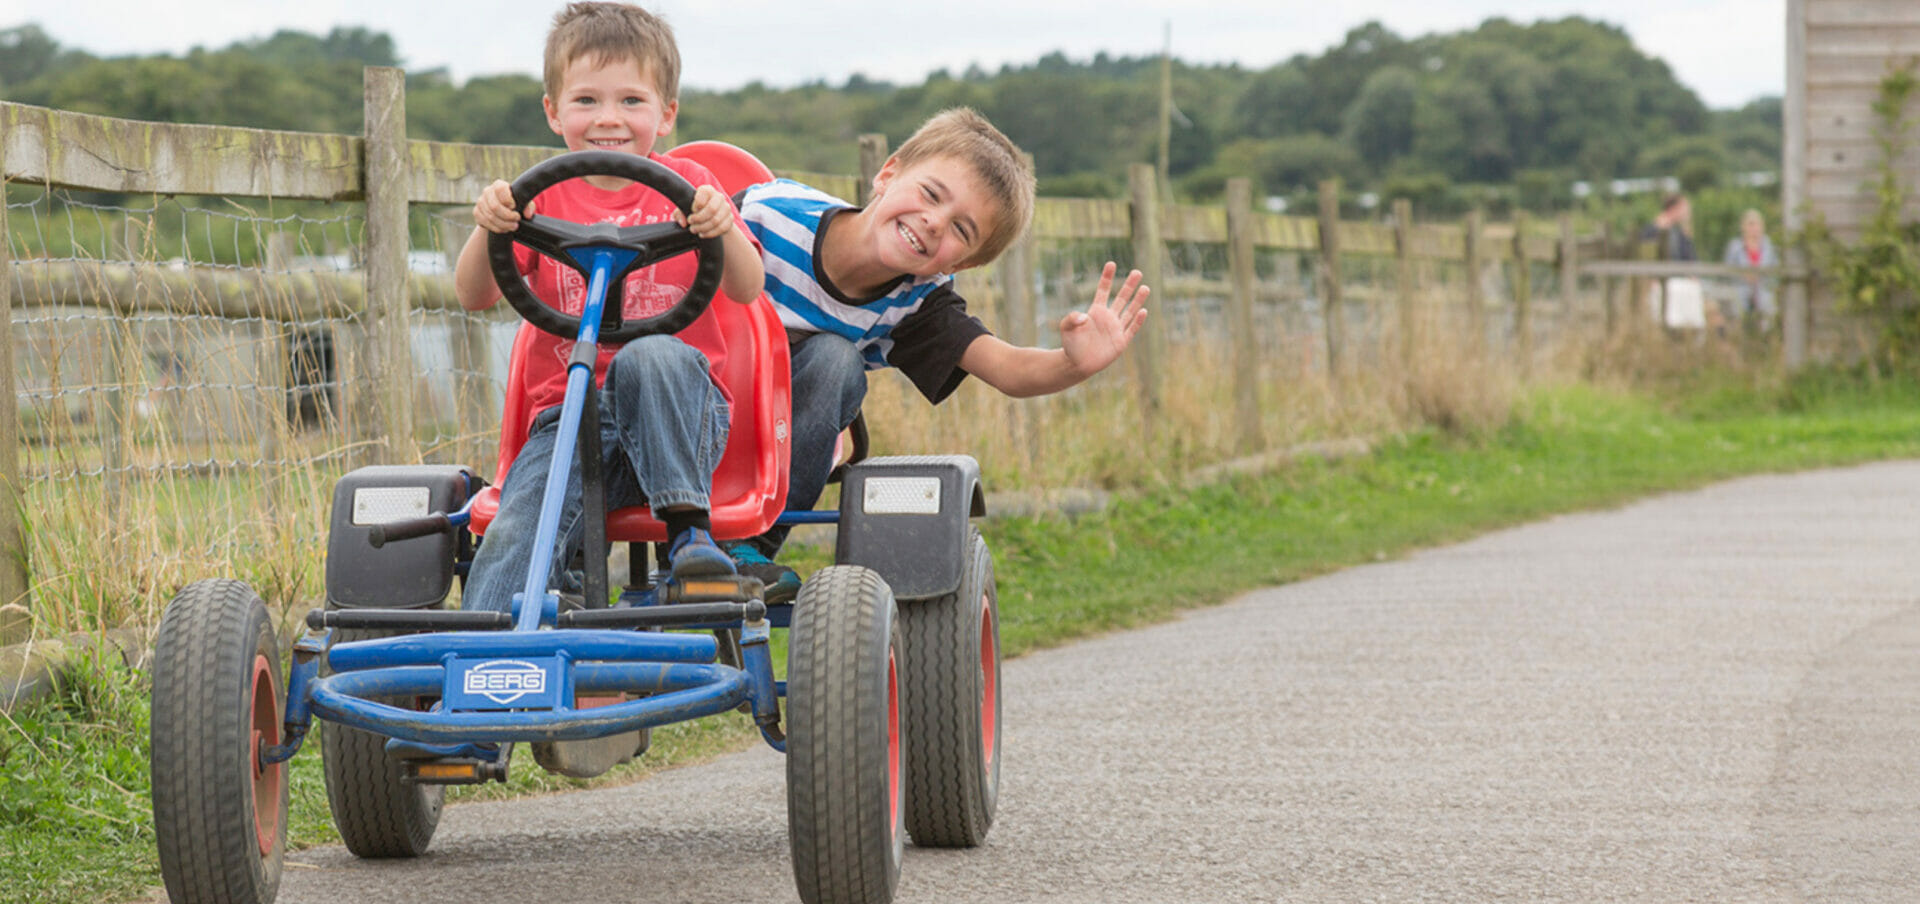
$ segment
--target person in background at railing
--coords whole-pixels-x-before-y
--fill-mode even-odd
[[[991,335],[953,288],[951,274],[989,263],[1027,228],[1033,211],[1034,177],[1018,148],[977,112],[957,107],[934,116],[900,147],[874,176],[870,203],[861,208],[797,182],[781,180],[748,188],[742,195],[741,216],[764,250],[767,294],[780,314],[792,347],[793,442],[787,507],[807,510],[818,500],[832,467],[835,437],[855,419],[866,391],[866,370],[897,367],[932,404],[944,400],[970,374],[1010,397],[1029,397],[1059,392],[1093,376],[1119,359],[1144,322],[1149,289],[1136,269],[1115,290],[1115,264],[1107,262],[1090,306],[1070,312],[1060,323],[1060,349],[1015,346]],[[798,592],[800,580],[791,569],[772,560],[786,536],[784,527],[730,548],[739,571],[764,581],[769,603]]]
[[[1671,276],[1649,284],[1649,304],[1657,320],[1672,329],[1703,329],[1714,325],[1707,306],[1702,281],[1693,276]],[[1698,260],[1693,240],[1690,202],[1684,194],[1672,193],[1663,200],[1661,211],[1641,233],[1641,240],[1653,242],[1659,250],[1658,259],[1665,261],[1691,262]]]
[[[1739,236],[1729,241],[1724,254],[1726,265],[1753,268],[1768,268],[1778,266],[1779,261],[1774,247],[1766,234],[1764,219],[1759,210],[1749,209],[1742,214]],[[1735,308],[1730,314],[1751,330],[1764,331],[1770,327],[1775,313],[1775,306],[1772,288],[1767,278],[1756,273],[1742,276],[1737,282]]]
[[[1657,242],[1662,249],[1660,259],[1672,261],[1697,261],[1698,257],[1694,245],[1690,201],[1683,193],[1672,193],[1663,200],[1661,211],[1642,233],[1642,240]]]

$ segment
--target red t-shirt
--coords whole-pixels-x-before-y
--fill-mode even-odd
[[[611,223],[621,227],[671,221],[676,207],[664,196],[635,182],[618,191],[604,191],[580,179],[571,179],[549,188],[535,199],[535,213],[587,225]],[[633,271],[624,282],[623,316],[628,320],[654,316],[668,309],[685,294],[697,271],[697,255],[688,253]],[[515,245],[516,263],[536,295],[553,308],[578,317],[585,304],[586,278],[578,272],[522,245]],[[565,399],[567,361],[574,341],[540,332],[531,345],[525,364],[525,383],[530,412],[536,413]],[[676,336],[708,357],[710,378],[724,364],[727,351],[724,337],[713,314],[714,306],[734,303],[718,291],[707,311]],[[649,158],[679,174],[694,186],[709,185],[725,191],[708,169],[692,161],[653,154]],[[607,367],[621,346],[602,343],[596,365],[596,378],[603,380]],[[753,240],[735,211],[736,227]]]

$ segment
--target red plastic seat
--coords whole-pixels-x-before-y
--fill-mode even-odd
[[[788,488],[790,391],[788,347],[785,332],[771,304],[764,298],[746,306],[716,298],[710,309],[726,334],[728,351],[724,370],[715,374],[733,399],[728,444],[714,475],[711,496],[711,517],[714,537],[724,540],[756,536],[770,527],[784,508]],[[523,361],[538,329],[522,322],[512,348],[501,423],[499,458],[494,484],[476,496],[471,509],[471,532],[482,535],[499,508],[499,487],[525,440],[533,414],[526,401]],[[702,141],[681,145],[666,153],[699,162],[713,172],[729,194],[774,177],[771,172],[748,152],[724,142]],[[613,510],[607,520],[607,539],[618,542],[665,541],[665,527],[644,505]]]

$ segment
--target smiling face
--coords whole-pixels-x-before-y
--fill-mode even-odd
[[[650,65],[629,59],[606,63],[591,54],[582,54],[565,67],[557,96],[542,97],[551,130],[562,137],[569,151],[592,149],[621,151],[644,156],[651,152],[658,138],[671,133],[677,114],[677,101],[664,97]]]
[[[890,271],[924,277],[951,272],[969,265],[999,213],[973,168],[958,158],[940,155],[903,168],[890,159],[874,179],[874,196],[868,208],[875,257]]]

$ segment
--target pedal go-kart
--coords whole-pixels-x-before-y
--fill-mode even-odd
[[[997,601],[991,555],[968,519],[984,509],[977,463],[962,455],[879,458],[844,465],[839,511],[785,512],[789,390],[786,336],[768,303],[711,305],[723,251],[670,223],[621,228],[581,225],[535,215],[488,247],[497,282],[522,317],[505,396],[519,400],[525,353],[538,328],[577,340],[528,580],[511,613],[446,610],[447,597],[497,508],[498,491],[461,466],[367,466],[344,476],[333,493],[324,608],[310,612],[286,672],[267,607],[244,582],[219,578],[190,584],[168,604],[155,642],[151,727],[154,818],[165,885],[173,902],[270,902],[277,893],[286,841],[288,765],[318,718],[330,810],[347,848],[359,857],[413,857],[425,852],[440,818],[444,785],[504,781],[515,744],[527,744],[541,768],[590,777],[645,751],[651,727],[745,708],[786,763],[791,854],[798,891],[805,902],[885,902],[893,897],[907,833],[921,846],[977,846],[992,824],[999,784]],[[578,604],[546,589],[566,475],[580,446],[597,461],[592,346],[682,329],[701,316],[719,317],[730,342],[725,381],[733,401],[730,441],[713,483],[712,531],[719,540],[753,537],[774,523],[837,523],[836,564],[819,570],[790,604],[766,605],[758,580],[742,576],[672,583],[664,571],[664,527],[642,506],[605,513],[596,468],[586,468],[585,588]],[[634,155],[587,151],[558,156],[527,171],[512,186],[520,205],[563,179],[602,174],[640,181],[689,210],[694,190],[669,169]],[[631,270],[685,252],[699,255],[696,283],[670,311],[630,323],[604,298]],[[588,279],[586,309],[576,318],[544,305],[513,269],[515,242],[566,263]],[[758,161],[733,146],[704,141],[674,150],[707,164],[732,192],[772,176]],[[501,420],[500,481],[535,413],[509,402]],[[611,605],[605,553],[612,542],[630,543],[632,578]],[[787,681],[776,680],[768,639],[788,628]]]

